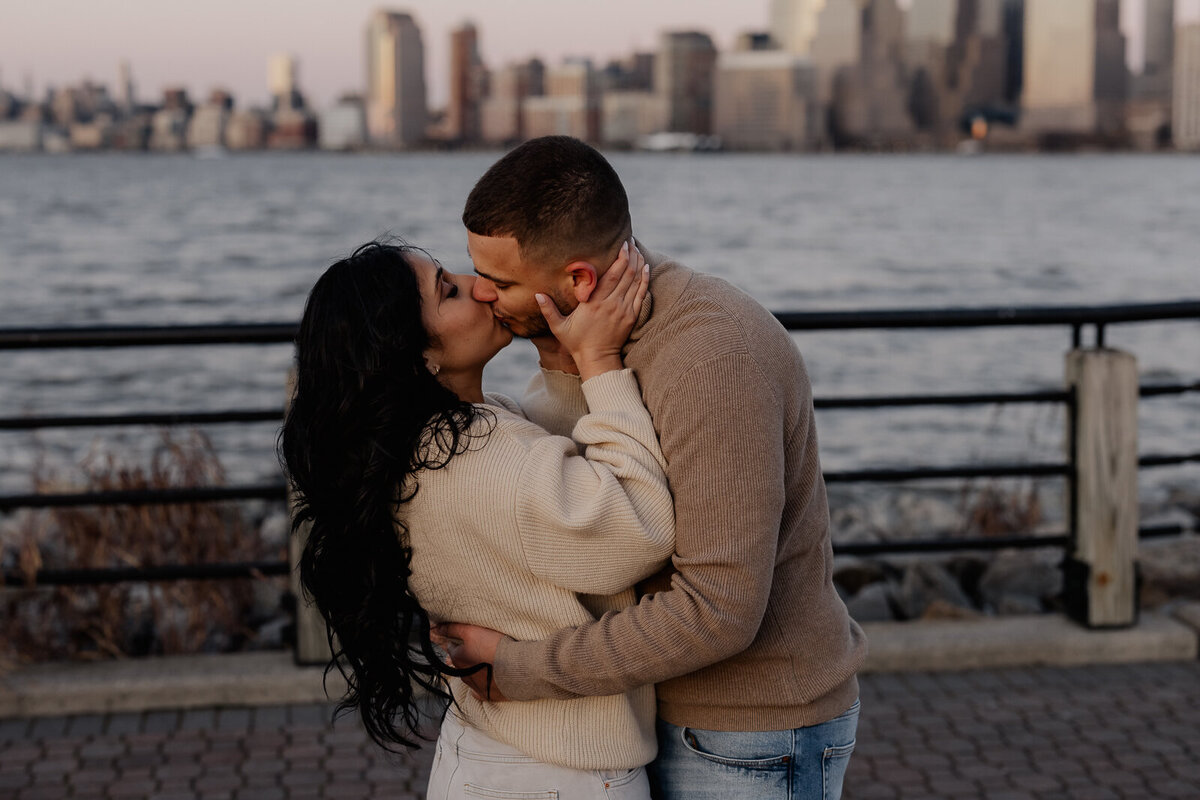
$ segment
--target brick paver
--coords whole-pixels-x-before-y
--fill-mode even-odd
[[[858,741],[845,788],[845,800],[1058,800],[1062,798],[1163,798],[1200,799],[1200,662],[1071,668],[1031,668],[945,673],[880,674],[862,676],[862,712]],[[332,723],[329,704],[245,709],[216,709],[0,720],[0,798],[7,800],[119,799],[224,800],[323,798],[423,798],[433,747],[405,756],[391,756],[373,745],[350,716]]]

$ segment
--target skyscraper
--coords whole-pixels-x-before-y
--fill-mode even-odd
[[[1200,150],[1200,21],[1179,24],[1175,31],[1173,93],[1173,136],[1176,147],[1189,150]]]
[[[830,102],[835,75],[839,69],[857,64],[861,57],[862,31],[862,0],[827,0],[817,16],[817,35],[811,45],[811,58],[817,73],[819,103],[826,105]]]
[[[770,9],[770,35],[779,48],[797,55],[807,56],[811,54],[812,43],[818,32],[818,16],[826,4],[826,0],[771,0]]]
[[[1144,55],[1142,68],[1134,84],[1134,95],[1140,98],[1169,100],[1171,95],[1171,78],[1173,67],[1175,0],[1144,0],[1143,30],[1144,34]]]
[[[122,60],[118,66],[118,77],[117,98],[119,106],[126,111],[131,111],[136,104],[135,92],[130,65],[128,61]]]
[[[424,139],[428,116],[424,67],[424,53],[421,32],[410,14],[377,10],[369,19],[366,34],[367,66],[367,110],[368,130],[371,140],[376,144],[407,146],[418,144]]]
[[[478,50],[478,35],[474,24],[466,23],[450,33],[450,74],[449,97],[446,113],[446,136],[452,140],[470,142],[478,141],[481,135],[480,106],[485,93],[486,75]]]
[[[654,91],[662,98],[666,116],[666,131],[708,134],[712,132],[712,120],[714,77],[717,52],[710,37],[702,32],[667,32],[662,34],[655,62]]]
[[[1025,0],[1023,93],[1022,97],[1023,127],[1034,133],[1096,134],[1114,132],[1123,125],[1122,104],[1125,92],[1124,37],[1119,31],[1118,0]]]
[[[268,86],[271,96],[276,97],[283,95],[290,95],[296,88],[296,77],[297,69],[295,59],[289,54],[275,54],[268,60]]]

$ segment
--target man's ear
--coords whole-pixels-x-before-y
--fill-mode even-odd
[[[572,281],[572,290],[578,302],[586,302],[590,297],[598,282],[598,277],[596,269],[590,262],[580,260],[572,262],[565,268]]]

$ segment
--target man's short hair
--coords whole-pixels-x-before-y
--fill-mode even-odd
[[[462,218],[467,230],[479,236],[516,238],[522,258],[539,263],[560,263],[607,254],[632,231],[627,196],[616,171],[598,151],[578,139],[565,136],[548,136],[528,140],[501,158],[479,179],[467,199]]]

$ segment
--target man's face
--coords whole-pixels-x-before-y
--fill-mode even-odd
[[[539,292],[551,297],[562,314],[569,314],[577,303],[570,289],[572,285],[569,273],[526,261],[521,258],[518,242],[514,237],[487,237],[468,232],[468,251],[478,277],[472,290],[472,295],[476,300],[490,304],[495,315],[514,335],[529,338],[551,335],[549,328],[537,305],[534,294]]]

